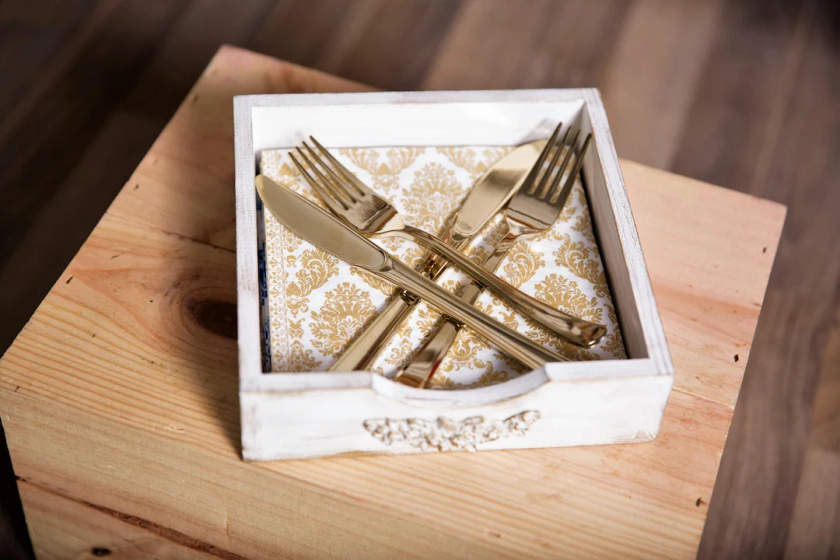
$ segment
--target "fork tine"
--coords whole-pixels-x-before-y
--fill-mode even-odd
[[[563,147],[571,131],[571,126],[567,129],[566,133],[561,141],[558,145],[550,162],[541,180],[538,188],[536,191],[536,195],[538,199],[544,199],[549,192],[553,182],[549,183],[549,179],[554,171],[557,169],[556,165],[559,158],[563,151]]]
[[[563,122],[560,122],[554,130],[551,136],[547,142],[544,148],[538,157],[538,159],[534,164],[525,182],[528,186],[527,190],[527,194],[533,194],[536,188],[536,180],[541,170],[547,156],[555,142],[560,130],[563,126]]]
[[[547,191],[549,193],[549,200],[553,199],[559,184],[560,184],[567,166],[574,151],[574,147],[576,146],[580,133],[580,129],[578,129],[568,147],[564,159],[557,169],[557,173],[553,181],[551,186]],[[571,129],[570,127],[569,131],[564,139],[563,143],[564,145]]]
[[[358,202],[359,194],[357,189],[348,188],[349,183],[346,179],[341,177],[333,170],[333,166],[329,164],[304,141],[303,144],[316,162],[327,172],[330,177],[330,181],[334,188],[338,189],[350,199],[354,202]],[[329,155],[322,147],[318,145],[319,150],[323,153]]]
[[[337,190],[327,179],[323,174],[316,163],[298,145],[295,149],[299,157],[305,162],[308,167],[317,177],[315,181],[320,193],[322,192],[327,194],[332,198],[338,200],[344,206],[348,207],[352,205],[352,201],[344,195],[343,191]]]
[[[340,198],[349,205],[353,205],[357,202],[357,198],[352,191],[350,191],[342,181],[314,150],[304,141],[302,144],[311,157],[311,161],[307,158],[308,162],[313,161],[320,165],[331,177],[330,179],[322,173],[318,167],[313,168],[325,184],[326,187],[330,187],[336,194]],[[298,151],[301,151],[298,146]]]
[[[309,138],[324,155],[332,165],[346,180],[348,184],[352,185],[360,196],[371,195],[375,194],[362,183],[353,175],[324,147],[314,137],[310,135]]]
[[[571,172],[568,177],[561,191],[557,197],[552,197],[552,204],[561,204],[559,205],[564,206],[582,166],[584,157],[593,135],[590,132],[586,137]]]
[[[350,207],[337,197],[329,190],[323,187],[306,169],[298,160],[293,153],[289,153],[290,157],[295,165],[304,177],[307,182],[312,187],[327,206],[335,213],[340,214]],[[312,169],[315,169],[303,153],[298,149],[300,155]]]

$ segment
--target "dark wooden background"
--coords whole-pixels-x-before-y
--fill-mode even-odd
[[[704,558],[840,558],[840,11],[837,0],[356,0],[1,0],[0,11],[0,349],[6,349],[77,250],[221,43],[235,44],[385,89],[473,89],[598,86],[602,90],[620,156],[787,204],[789,214],[713,498],[706,527],[699,555]],[[3,498],[0,518],[0,558],[25,558],[28,544],[17,499]],[[14,492],[14,480],[6,454],[3,487]]]

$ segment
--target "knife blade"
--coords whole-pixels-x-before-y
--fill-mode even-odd
[[[460,250],[505,206],[524,181],[545,144],[546,140],[538,140],[517,147],[490,167],[470,191],[441,237],[444,242]],[[402,291],[363,329],[328,371],[352,371],[369,369],[402,323],[406,320],[418,301]],[[424,273],[434,280],[447,268],[448,261],[432,254],[423,266]]]
[[[546,142],[545,140],[537,140],[520,146],[504,156],[486,172],[470,191],[454,218],[448,234],[456,244],[468,241],[482,230],[487,224],[509,201],[524,181]]]
[[[521,361],[529,367],[538,368],[547,362],[566,361],[567,359],[543,347],[500,323],[457,298],[427,278],[392,257],[382,249],[329,213],[319,208],[301,196],[259,174],[256,179],[256,186],[264,204],[278,220],[296,234],[314,245],[419,297],[455,320],[474,330],[477,334],[504,352]]]

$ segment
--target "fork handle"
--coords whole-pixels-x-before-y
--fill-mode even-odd
[[[410,294],[404,290],[400,290],[385,307],[362,331],[350,344],[337,360],[328,368],[328,372],[363,371],[369,370],[379,355],[387,345],[400,326],[405,323],[419,301],[417,297]],[[422,272],[434,280],[447,268],[448,262],[434,254],[430,254],[424,264]],[[458,250],[466,244],[468,239],[455,239],[451,237],[452,229],[448,227],[442,238]]]
[[[400,236],[415,240],[419,244],[449,260],[451,264],[468,276],[475,282],[494,293],[516,310],[572,343],[582,347],[591,347],[598,343],[606,332],[606,326],[577,318],[560,310],[555,309],[515,288],[483,267],[475,264],[465,255],[442,242],[435,236],[412,226],[406,226],[401,230],[393,230],[381,235]]]
[[[538,344],[519,333],[509,328],[448,292],[431,280],[389,256],[385,264],[378,269],[370,268],[368,270],[386,280],[395,284],[421,298],[427,303],[475,331],[479,336],[532,369],[536,369],[548,362],[568,361],[568,359]]]
[[[461,326],[449,321],[444,321],[439,327],[426,341],[417,352],[411,363],[395,375],[394,380],[413,387],[422,388],[435,374],[460,331]],[[520,236],[509,233],[498,244],[491,255],[483,264],[486,269],[494,271],[501,262],[512,244]],[[472,306],[483,291],[483,287],[473,282],[462,292],[461,299]]]
[[[333,372],[365,371],[369,369],[377,357],[387,345],[393,335],[405,321],[416,306],[418,299],[408,294],[405,290],[400,290],[385,307],[362,331],[351,343],[338,359],[327,370]]]

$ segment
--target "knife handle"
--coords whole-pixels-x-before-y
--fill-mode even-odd
[[[396,374],[394,380],[406,385],[422,388],[435,373],[454,342],[461,327],[449,321],[445,321],[421,347],[410,364]],[[495,246],[493,254],[483,263],[484,268],[495,272],[495,270],[504,258],[505,254],[512,243],[504,243],[507,238]],[[460,298],[469,305],[473,305],[484,290],[479,284],[471,283],[464,291]]]
[[[401,289],[397,294],[388,304],[362,331],[351,343],[338,359],[326,371],[335,372],[364,371],[369,370],[379,355],[400,326],[406,321],[418,302],[418,298]],[[431,253],[423,265],[422,272],[434,280],[448,267],[448,261]],[[468,239],[454,239],[450,237],[451,228],[447,228],[442,240],[457,249],[462,248],[467,243]]]
[[[426,341],[417,352],[410,364],[396,374],[393,379],[402,384],[422,389],[434,375],[454,342],[462,327],[451,321],[444,321],[435,332],[433,336]],[[468,290],[476,285],[472,284]],[[478,286],[479,291],[483,290]]]
[[[481,266],[475,264],[464,254],[440,241],[437,237],[417,228],[406,226],[401,230],[392,230],[387,234],[405,237],[414,240],[426,248],[442,256],[477,283],[490,290],[516,310],[576,345],[589,348],[597,344],[606,332],[605,326],[578,318],[557,309],[553,308],[513,287]]]
[[[401,290],[388,304],[362,331],[359,336],[355,338],[334,364],[327,369],[331,372],[335,371],[343,372],[368,370],[398,328],[407,318],[416,305],[418,299]]]
[[[440,310],[445,314],[475,331],[479,336],[532,369],[537,368],[548,362],[569,361],[564,357],[543,347],[517,332],[512,330],[451,294],[429,279],[389,256],[385,264],[377,269],[372,268],[368,270],[421,298],[427,303]]]

